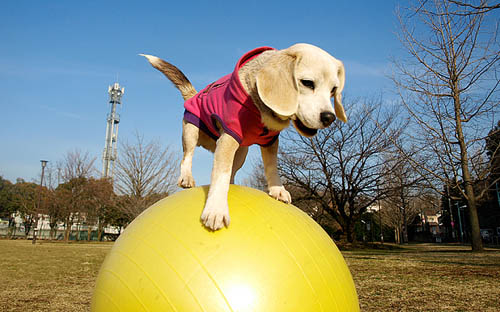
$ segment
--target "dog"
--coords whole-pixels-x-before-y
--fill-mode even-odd
[[[318,130],[330,126],[335,119],[348,122],[342,103],[342,92],[345,82],[345,71],[343,63],[318,47],[308,44],[300,43],[282,50],[265,47],[255,49],[245,54],[237,63],[234,71],[197,92],[185,75],[175,66],[155,56],[143,54],[152,66],[164,74],[179,90],[185,100],[182,138],[183,152],[178,183],[181,188],[190,188],[195,186],[191,169],[194,150],[196,146],[201,146],[214,153],[214,159],[208,196],[201,217],[201,222],[209,229],[215,231],[229,225],[230,220],[227,196],[230,184],[234,182],[235,174],[243,165],[250,145],[260,144],[269,196],[286,203],[291,203],[291,196],[281,183],[277,167],[277,160],[279,133],[292,123],[299,134],[305,137],[313,137]]]

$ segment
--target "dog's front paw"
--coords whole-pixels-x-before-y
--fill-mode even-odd
[[[274,198],[285,203],[290,204],[291,202],[291,196],[289,192],[282,186],[273,186],[269,188],[269,195]]]
[[[184,188],[191,188],[195,187],[195,181],[192,175],[181,175],[179,178],[177,183],[179,187]]]
[[[204,225],[208,228],[214,231],[218,230],[225,226],[227,227],[230,223],[229,210],[227,202],[223,203],[211,204],[208,201],[201,216],[201,220]]]

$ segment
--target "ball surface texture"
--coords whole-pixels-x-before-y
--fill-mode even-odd
[[[342,255],[326,232],[301,210],[291,205],[282,203],[270,197],[266,193],[247,187],[231,185],[228,196],[231,221],[229,227],[215,232],[209,231],[201,224],[200,217],[208,192],[207,186],[180,191],[158,202],[146,210],[129,225],[114,244],[101,267],[92,299],[92,311],[299,311],[359,311],[358,299],[351,275]]]

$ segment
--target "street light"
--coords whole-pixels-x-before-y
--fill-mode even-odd
[[[378,206],[379,221],[380,227],[380,239],[382,245],[384,243],[383,228],[381,210],[380,198],[379,187],[379,182],[377,179],[376,183],[376,187],[378,199],[377,198]]]
[[[362,228],[363,237],[363,241],[364,243],[366,239],[365,235],[365,231],[366,223],[364,220],[361,220],[362,225],[363,223]]]
[[[462,224],[461,215],[461,210],[466,208],[467,206],[465,205],[461,206],[460,207],[458,202],[456,202],[457,209],[459,221],[460,237],[462,244],[464,239],[463,236],[464,236]]]
[[[48,162],[47,160],[40,160],[42,169],[40,186],[39,190],[38,203],[38,211],[34,212],[36,213],[34,228],[33,233],[33,237],[32,244],[36,244],[37,233],[38,219],[39,214],[41,205],[41,197],[44,174],[44,171],[46,166]]]
[[[455,240],[455,235],[454,222],[452,209],[451,204],[451,200],[450,195],[449,186],[447,183],[446,188],[447,186],[447,191],[448,205],[450,216],[450,221],[451,229],[452,239]]]

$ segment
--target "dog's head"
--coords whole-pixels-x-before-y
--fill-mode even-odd
[[[347,119],[341,100],[341,93],[344,87],[345,75],[343,63],[318,47],[307,44],[296,44],[287,49],[278,51],[257,74],[256,81],[258,94],[264,104],[282,119],[292,119],[295,127],[300,134],[307,137],[311,137],[315,135],[318,129],[326,128],[337,118],[345,123]],[[331,102],[332,97],[335,102],[333,108]]]

